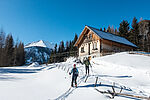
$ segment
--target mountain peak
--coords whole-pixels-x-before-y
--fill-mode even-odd
[[[25,48],[32,47],[44,47],[52,49],[54,48],[54,44],[47,41],[39,40],[40,41],[33,42],[26,45]]]

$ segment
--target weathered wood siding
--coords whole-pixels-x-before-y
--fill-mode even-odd
[[[111,41],[107,40],[102,40],[102,46],[103,52],[115,52],[128,51],[134,49],[132,47],[122,44]]]
[[[95,55],[100,54],[100,40],[98,36],[96,35],[91,31],[89,31],[87,35],[86,33],[86,37],[85,40],[84,40],[79,48],[79,56],[85,56],[89,55],[89,45],[90,47],[90,55],[96,54],[94,55],[97,56]],[[82,48],[83,48],[84,46],[84,51],[82,54],[81,49]],[[94,46],[95,44],[97,48],[98,49],[93,48]],[[90,39],[90,34],[92,36]]]

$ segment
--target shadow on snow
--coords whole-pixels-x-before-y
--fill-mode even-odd
[[[133,76],[124,75],[126,76],[117,76],[105,75],[90,75],[92,76],[103,77],[107,77],[120,78],[131,78]]]
[[[87,85],[81,86],[77,86],[80,88],[84,88],[95,87],[95,84],[89,84]],[[102,84],[97,84],[96,87],[100,87],[98,86],[105,87],[112,87],[112,85]],[[123,90],[129,91],[133,91],[130,89],[123,88]],[[121,87],[115,86],[114,87],[114,88],[121,89]]]
[[[39,71],[43,69],[44,68],[36,69],[20,69],[6,68],[0,68],[0,74],[4,74],[13,73],[20,73],[18,74],[22,73],[24,74],[27,73],[37,73],[37,71]]]
[[[18,80],[22,78],[18,78],[11,76],[0,76],[0,80],[3,81],[7,81]]]

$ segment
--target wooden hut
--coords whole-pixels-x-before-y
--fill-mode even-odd
[[[85,27],[81,33],[81,34],[78,39],[76,43],[75,44],[76,47],[78,47],[78,50],[79,58],[83,58],[88,56],[92,57],[96,57],[110,53],[115,52],[130,51],[136,48],[137,48],[137,46],[126,39],[117,35],[111,33],[100,31],[100,30],[89,26],[85,26]]]

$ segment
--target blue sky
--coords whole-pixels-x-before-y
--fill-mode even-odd
[[[109,24],[110,26],[119,27],[119,23],[123,20],[127,20],[131,23],[134,16],[139,20],[141,18],[150,20],[150,8],[149,3],[150,5],[150,0],[0,0],[0,27],[2,27],[6,33],[12,33],[16,40],[18,38],[26,44],[30,42],[40,40],[44,40],[49,41],[54,43],[58,43],[62,40],[66,41],[67,40],[72,40],[74,37],[75,32],[79,35],[82,31],[85,25],[89,25],[98,28],[102,27],[103,28],[107,28]]]

